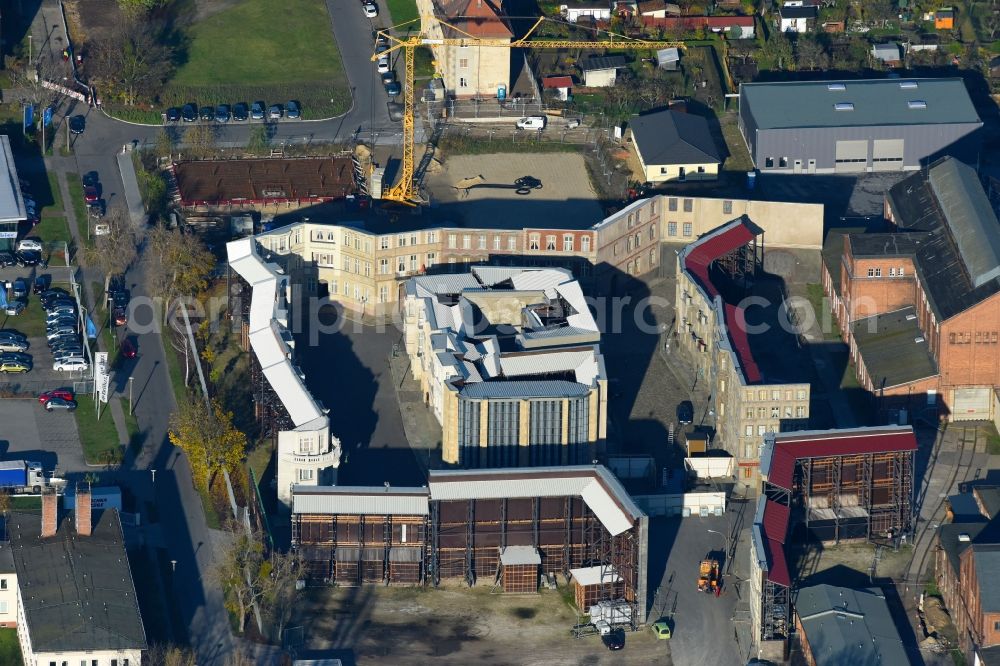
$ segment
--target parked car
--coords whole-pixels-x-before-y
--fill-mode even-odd
[[[20,251],[27,250],[33,250],[40,251],[43,249],[41,239],[30,237],[18,241],[16,249]]]
[[[215,108],[211,105],[206,105],[201,107],[199,116],[202,121],[210,121],[214,120],[215,116]]]
[[[377,65],[377,72],[382,73],[388,72],[391,68],[390,63],[390,59],[388,55],[382,55],[378,58]]]
[[[64,352],[79,352],[81,355],[83,351],[83,347],[79,337],[74,335],[75,336],[67,336],[54,340],[50,346],[50,350],[53,355]]]
[[[76,306],[76,302],[68,297],[65,296],[57,298],[50,298],[42,301],[43,308],[49,313],[53,312],[59,308],[72,308],[75,310]]]
[[[112,314],[113,322],[115,326],[126,326],[128,323],[128,311],[126,306],[117,306],[113,309]]]
[[[175,107],[171,107],[166,110],[164,115],[166,122],[178,122],[181,117],[181,112],[179,108]]]
[[[97,203],[100,199],[100,194],[98,188],[94,186],[86,186],[84,189],[84,196],[86,203],[91,204]]]
[[[195,122],[198,117],[198,109],[196,104],[192,103],[188,103],[183,106],[181,111],[181,115],[183,122]]]
[[[93,227],[93,236],[101,236],[110,234],[110,224],[106,223],[96,223]]]
[[[368,18],[374,18],[378,16],[378,9],[376,4],[372,2],[364,2],[363,7],[364,15]]]
[[[693,402],[686,400],[679,403],[676,410],[677,419],[680,424],[685,425],[692,423],[694,415]]]
[[[63,349],[53,353],[53,358],[55,362],[60,362],[75,359],[84,359],[84,353],[82,348],[80,349]]]
[[[63,316],[75,316],[77,312],[75,303],[71,302],[59,302],[46,309],[47,313],[47,319],[52,319]]]
[[[94,171],[86,172],[82,178],[83,185],[86,187],[93,187],[100,188],[100,181],[98,172]]]
[[[132,359],[136,357],[137,353],[136,345],[132,338],[126,337],[121,342],[120,352],[126,359]]]
[[[249,113],[247,104],[242,102],[234,105],[233,108],[233,120],[242,122],[247,120],[249,116]]]
[[[74,401],[75,397],[73,392],[68,389],[55,389],[41,393],[38,397],[39,402],[43,404],[53,398],[57,398],[69,401]]]
[[[26,309],[26,303],[22,300],[10,300],[4,309],[4,313],[9,316],[16,316],[21,314]]]
[[[283,118],[283,106],[279,104],[274,104],[269,107],[268,112],[268,118],[272,120],[277,120]]]
[[[51,412],[59,410],[72,411],[76,409],[77,405],[75,401],[54,397],[46,402],[44,406],[47,411]]]
[[[29,347],[28,342],[20,340],[8,339],[0,339],[0,352],[25,352]]]
[[[0,341],[7,340],[16,340],[26,342],[27,340],[27,336],[16,329],[0,329]]]
[[[398,81],[391,81],[384,84],[385,92],[391,97],[398,96],[401,92],[401,87]]]
[[[39,266],[46,267],[47,263],[43,259],[40,252],[36,251],[22,251],[15,254],[17,265],[22,267]]]
[[[0,361],[0,372],[7,373],[25,373],[31,371],[32,365],[24,362],[13,360]]]
[[[11,287],[11,291],[13,298],[17,299],[26,298],[28,294],[29,289],[27,281],[23,278],[18,277],[14,280]]]
[[[51,341],[52,340],[69,335],[76,335],[77,333],[75,326],[61,326],[47,332],[47,340]],[[20,351],[19,349],[14,351]]]
[[[254,101],[251,106],[251,119],[258,120],[264,119],[265,115],[265,105],[263,101]]]
[[[8,267],[16,265],[16,259],[14,254],[8,251],[0,251],[0,268]]]
[[[40,274],[35,277],[32,290],[34,294],[39,295],[47,291],[51,283],[51,275],[47,274]]]
[[[301,111],[300,106],[297,101],[291,100],[286,103],[286,112],[287,118],[292,119],[300,119],[301,115]]]
[[[672,632],[670,626],[669,621],[665,619],[661,619],[651,625],[654,636],[659,640],[669,640],[672,636]]]
[[[86,370],[89,366],[85,360],[80,358],[73,358],[60,361],[54,363],[53,368],[55,371],[62,372],[67,372],[81,370]]]
[[[607,648],[612,651],[616,651],[624,649],[625,645],[625,633],[623,629],[615,629],[601,637],[602,641]]]
[[[546,118],[543,116],[530,116],[521,118],[516,121],[516,127],[519,129],[539,130],[544,129],[546,122]]]
[[[79,135],[83,133],[86,125],[86,121],[83,115],[75,115],[70,118],[69,127],[70,132],[75,135]]]
[[[222,104],[217,107],[215,117],[215,121],[222,123],[227,123],[230,119],[230,108],[227,104]]]
[[[381,73],[381,78],[383,85],[396,81],[396,74],[394,70],[389,70],[389,71]]]

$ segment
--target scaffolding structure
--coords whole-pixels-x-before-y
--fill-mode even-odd
[[[786,640],[789,635],[790,600],[790,589],[774,581],[765,579],[762,586],[761,640],[765,641]]]
[[[753,225],[747,217],[744,222],[758,232],[751,241],[717,258],[714,263],[716,269],[724,273],[729,283],[738,289],[741,295],[746,296],[752,288],[755,280],[762,268],[764,248],[763,231]]]

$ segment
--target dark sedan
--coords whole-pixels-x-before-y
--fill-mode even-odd
[[[71,133],[77,135],[84,133],[86,122],[84,116],[80,115],[75,115],[70,118],[69,127]]]
[[[201,106],[200,113],[200,119],[203,121],[211,121],[215,119],[215,109],[212,105]]]
[[[249,114],[248,105],[245,103],[238,103],[233,106],[233,120],[240,122],[248,120]]]
[[[165,115],[166,122],[176,122],[180,121],[181,117],[181,112],[179,108],[175,107],[171,107],[166,110]]]
[[[184,105],[181,111],[181,115],[183,122],[195,122],[198,117],[198,109],[196,104],[192,103],[189,103]]]

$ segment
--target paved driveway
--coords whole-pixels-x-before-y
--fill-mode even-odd
[[[3,433],[0,437],[0,455],[4,460],[25,459],[40,462],[47,471],[56,470],[58,477],[73,472],[83,472],[89,470],[84,460],[74,416],[69,413],[47,413],[34,399],[8,399],[0,401],[0,422]]]

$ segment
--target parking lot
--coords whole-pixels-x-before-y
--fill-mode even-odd
[[[56,471],[57,476],[89,470],[84,460],[75,419],[72,413],[61,411],[49,413],[33,398],[0,400],[0,421],[3,425],[3,433],[0,439],[0,458],[7,460],[26,459],[41,463],[46,471]],[[52,388],[63,385],[55,384]]]

